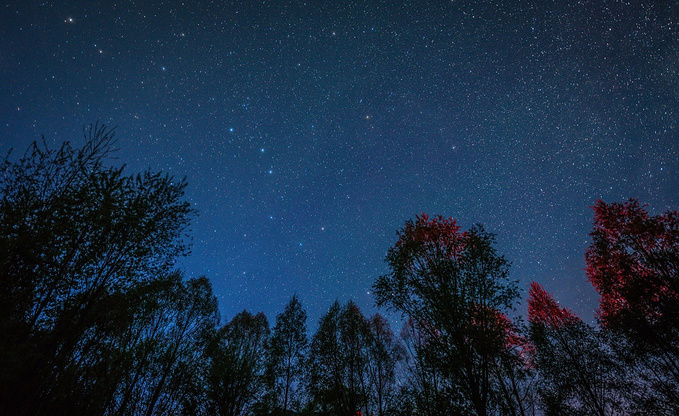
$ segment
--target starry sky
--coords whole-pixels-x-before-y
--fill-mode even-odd
[[[384,258],[404,221],[421,212],[457,218],[464,229],[478,222],[497,235],[497,249],[512,262],[511,274],[525,288],[534,279],[586,320],[592,321],[598,297],[584,275],[584,255],[592,220],[591,207],[598,198],[611,202],[636,197],[655,213],[679,208],[679,3],[673,0],[507,0],[297,1],[289,0],[159,1],[16,1],[0,5],[0,151],[23,150],[42,135],[55,146],[66,139],[82,145],[82,127],[98,121],[117,128],[118,160],[127,164],[130,173],[150,168],[188,179],[187,198],[200,213],[192,224],[193,252],[180,263],[188,276],[206,275],[211,279],[225,320],[243,309],[265,312],[271,322],[295,292],[301,297],[312,327],[335,299],[356,301],[366,314],[376,311],[370,285],[387,270]]]

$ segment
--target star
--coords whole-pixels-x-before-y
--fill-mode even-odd
[[[16,57],[16,65],[0,65],[13,115],[1,124],[0,150],[20,149],[43,133],[50,140],[66,140],[99,117],[119,127],[121,150],[115,157],[139,170],[149,166],[187,178],[186,194],[201,207],[190,237],[216,247],[242,243],[229,264],[197,246],[186,276],[204,275],[219,282],[214,292],[227,298],[241,291],[235,284],[219,280],[233,270],[260,268],[263,282],[239,308],[263,310],[270,319],[282,310],[286,294],[301,290],[313,276],[348,274],[330,298],[323,298],[326,282],[319,281],[318,294],[305,299],[311,322],[339,295],[341,302],[356,294],[366,298],[366,280],[378,277],[396,230],[421,211],[455,217],[465,229],[478,222],[498,236],[498,251],[514,262],[513,276],[547,283],[548,289],[565,292],[564,304],[578,307],[587,321],[595,308],[571,294],[584,278],[581,264],[590,226],[590,206],[598,197],[610,202],[635,195],[660,211],[679,208],[679,143],[676,139],[679,114],[672,108],[672,60],[648,66],[669,52],[650,40],[667,38],[672,30],[656,11],[603,18],[601,13],[576,14],[571,7],[552,9],[523,7],[520,0],[495,1],[502,10],[521,10],[515,14],[496,13],[479,20],[472,2],[384,2],[384,13],[366,8],[365,19],[356,19],[357,9],[342,2],[328,2],[322,14],[300,14],[289,20],[286,13],[258,13],[278,6],[244,2],[185,3],[180,9],[120,2],[116,8],[84,7],[36,17],[44,9],[18,7],[4,33],[7,56]],[[55,20],[63,30],[43,32],[55,38],[34,43],[35,22]],[[262,289],[286,267],[291,275],[275,294]],[[281,247],[300,253],[313,250],[318,259],[302,256],[283,265],[279,260],[287,255]],[[143,21],[167,29],[167,33],[124,30]],[[576,30],[586,23],[590,29],[585,49]],[[241,312],[228,302],[219,304],[225,317]],[[64,71],[66,58],[74,57],[78,70]],[[601,2],[584,2],[592,11],[609,7]],[[105,24],[77,33],[92,19]],[[620,36],[607,29],[619,20]],[[552,274],[564,275],[559,282],[548,282]],[[618,11],[629,7],[626,2],[615,2]],[[399,21],[420,21],[417,25],[401,25]]]

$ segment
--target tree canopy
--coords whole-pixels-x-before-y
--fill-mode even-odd
[[[503,406],[500,402],[508,398],[497,394],[494,384],[500,382],[500,371],[494,371],[504,359],[513,329],[504,312],[515,306],[518,296],[517,283],[509,278],[509,262],[497,252],[494,246],[494,236],[477,225],[464,232],[455,220],[421,214],[414,221],[409,220],[399,232],[397,241],[386,255],[390,273],[379,278],[374,285],[377,302],[412,318],[417,330],[425,334],[426,342],[418,351],[447,383],[450,398],[449,411],[486,415]]]

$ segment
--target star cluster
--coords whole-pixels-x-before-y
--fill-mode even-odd
[[[110,3],[79,1],[13,2],[0,8],[0,151],[21,150],[43,133],[49,143],[79,140],[82,126],[97,121],[117,127],[119,158],[131,172],[149,168],[189,179],[188,198],[200,213],[193,223],[193,252],[181,265],[191,277],[203,274],[211,279],[226,319],[245,308],[275,316],[294,293],[299,293],[313,323],[334,299],[352,299],[369,312],[373,307],[370,284],[386,270],[383,259],[403,222],[421,211],[455,217],[466,228],[477,222],[498,235],[498,249],[512,262],[512,275],[525,286],[535,279],[586,319],[592,319],[597,297],[585,278],[583,268],[594,201],[639,198],[655,212],[679,208],[679,4],[673,1],[478,0],[438,1],[243,1],[138,2],[129,0]]]

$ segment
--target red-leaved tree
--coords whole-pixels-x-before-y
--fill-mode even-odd
[[[615,344],[618,354],[635,372],[634,378],[642,382],[638,385],[644,388],[639,401],[646,410],[651,403],[666,414],[678,414],[679,410],[679,213],[672,211],[657,215],[650,215],[638,201],[633,199],[626,202],[608,204],[599,200],[595,206],[594,228],[591,234],[593,241],[586,255],[588,277],[601,297],[598,315],[602,326],[620,337],[626,347],[620,348],[621,342]]]
[[[599,200],[595,206],[594,228],[591,234],[593,241],[586,254],[587,276],[601,297],[599,317],[605,327],[635,334],[646,339],[667,342],[670,335],[674,339],[679,328],[679,213],[673,210],[653,217],[634,199],[627,202],[608,204]]]
[[[532,282],[529,289],[528,308],[528,318],[530,323],[544,325],[553,328],[559,328],[565,325],[570,325],[579,320],[568,308],[559,306],[558,302],[538,283]]]
[[[483,416],[490,414],[523,415],[526,411],[523,393],[506,387],[512,383],[506,379],[507,371],[512,370],[511,377],[522,378],[523,374],[503,366],[513,366],[517,363],[509,353],[513,350],[509,340],[514,332],[510,320],[501,312],[512,309],[518,297],[516,282],[509,279],[509,262],[496,252],[494,237],[479,225],[463,232],[455,220],[439,216],[431,217],[422,213],[412,221],[408,221],[398,235],[398,240],[388,253],[387,257],[390,273],[380,277],[374,286],[378,304],[400,312],[417,323],[417,330],[425,333],[427,342],[417,353],[423,355],[425,363],[441,375],[450,397],[449,407],[439,409],[433,414],[452,413],[469,413]]]
[[[530,326],[530,337],[533,347],[533,362],[538,371],[538,391],[545,414],[597,415],[602,416],[628,414],[625,402],[619,388],[622,378],[620,368],[607,347],[603,334],[585,323],[568,309],[560,306],[555,299],[538,284],[534,281],[530,287],[528,301],[528,318]]]

